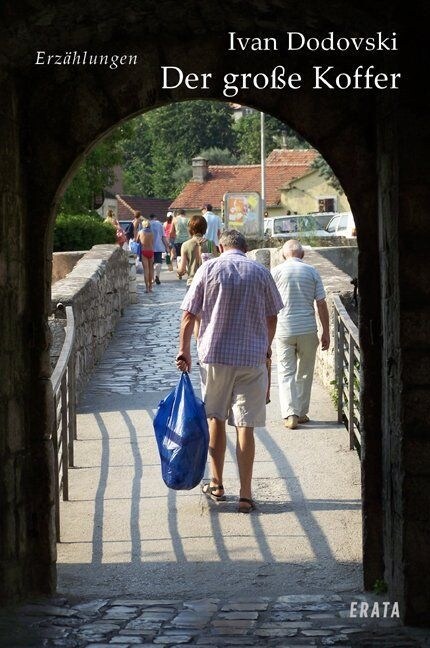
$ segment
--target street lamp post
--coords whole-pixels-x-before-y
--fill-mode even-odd
[[[263,218],[266,210],[265,181],[265,116],[262,111],[260,114],[260,139],[261,161],[261,206]]]

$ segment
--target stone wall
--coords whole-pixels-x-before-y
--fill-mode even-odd
[[[82,257],[67,277],[57,282],[52,289],[52,310],[55,311],[57,304],[72,305],[75,319],[76,333],[76,373],[78,394],[80,393],[98,360],[102,357],[124,308],[129,302],[129,255],[116,245],[96,245]]]
[[[54,252],[52,256],[52,282],[53,284],[60,280],[65,278],[73,269],[77,263],[86,253],[86,251],[65,251],[63,252]]]

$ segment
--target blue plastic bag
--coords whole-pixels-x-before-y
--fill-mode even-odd
[[[130,251],[133,253],[140,259],[141,255],[141,246],[140,242],[134,241],[130,241],[129,244]]]
[[[168,487],[175,490],[190,490],[199,484],[203,477],[207,460],[209,437],[208,425],[203,402],[195,396],[188,373],[183,372],[177,387],[160,402],[153,422],[156,439],[161,461],[162,476],[163,480]]]

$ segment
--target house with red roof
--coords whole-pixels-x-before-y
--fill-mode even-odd
[[[276,149],[268,155],[265,170],[266,196],[266,210],[270,217],[287,213],[305,213],[323,211],[349,211],[347,200],[332,187],[328,183],[312,165],[319,153],[313,149]],[[261,165],[210,165],[205,158],[193,158],[192,163],[193,177],[170,205],[170,209],[184,209],[187,214],[199,213],[204,204],[210,203],[215,213],[223,215],[224,193],[261,192]]]

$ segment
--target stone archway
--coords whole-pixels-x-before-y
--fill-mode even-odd
[[[52,462],[49,439],[51,400],[46,320],[50,294],[52,231],[56,204],[62,188],[79,164],[85,151],[124,119],[169,102],[200,98],[223,99],[221,79],[224,71],[271,71],[279,56],[269,52],[264,58],[236,57],[226,51],[227,31],[265,32],[282,37],[279,27],[324,32],[351,21],[365,33],[394,21],[388,1],[376,8],[340,7],[336,1],[304,10],[300,3],[281,8],[275,3],[226,4],[215,11],[212,3],[188,1],[185,7],[162,1],[119,9],[65,2],[51,9],[34,8],[23,21],[10,9],[8,20],[22,35],[0,76],[2,107],[0,135],[6,153],[0,161],[3,188],[4,234],[0,260],[1,320],[5,344],[1,351],[2,385],[0,417],[2,431],[1,499],[5,510],[1,562],[2,597],[18,597],[31,592],[52,592],[55,588],[55,548],[52,518]],[[320,92],[318,98],[307,88],[287,95],[274,91],[240,91],[235,100],[272,114],[293,127],[317,147],[335,170],[348,196],[358,224],[359,283],[367,289],[361,291],[360,333],[363,362],[362,420],[363,424],[363,462],[364,585],[369,588],[386,573],[392,599],[400,600],[405,619],[423,622],[428,605],[427,594],[413,595],[413,588],[430,559],[425,549],[429,531],[427,518],[417,512],[417,498],[426,498],[421,488],[429,474],[426,408],[420,405],[419,396],[429,388],[424,364],[417,380],[410,364],[401,365],[402,351],[413,347],[414,358],[429,341],[424,324],[425,271],[415,287],[410,271],[417,259],[398,240],[399,230],[408,241],[415,237],[409,222],[396,219],[400,207],[428,238],[428,225],[422,217],[426,189],[415,179],[406,139],[417,119],[425,132],[428,128],[418,93],[411,92],[382,99],[370,94]],[[52,51],[76,50],[138,52],[140,64],[115,74],[103,68],[34,67],[35,49],[46,49],[44,38],[48,32]],[[197,92],[182,87],[173,91],[161,90],[160,66],[171,64],[190,72],[214,71],[215,82],[210,90]],[[305,74],[310,56],[289,56],[290,67]],[[403,424],[407,413],[412,414],[418,434],[408,434]],[[421,302],[416,310],[405,298],[412,285]],[[424,260],[424,238],[414,246]],[[399,271],[409,267],[401,285],[398,281]],[[10,35],[4,33],[3,50],[10,42]],[[344,63],[333,54],[329,64]],[[418,475],[414,461],[420,459]]]

